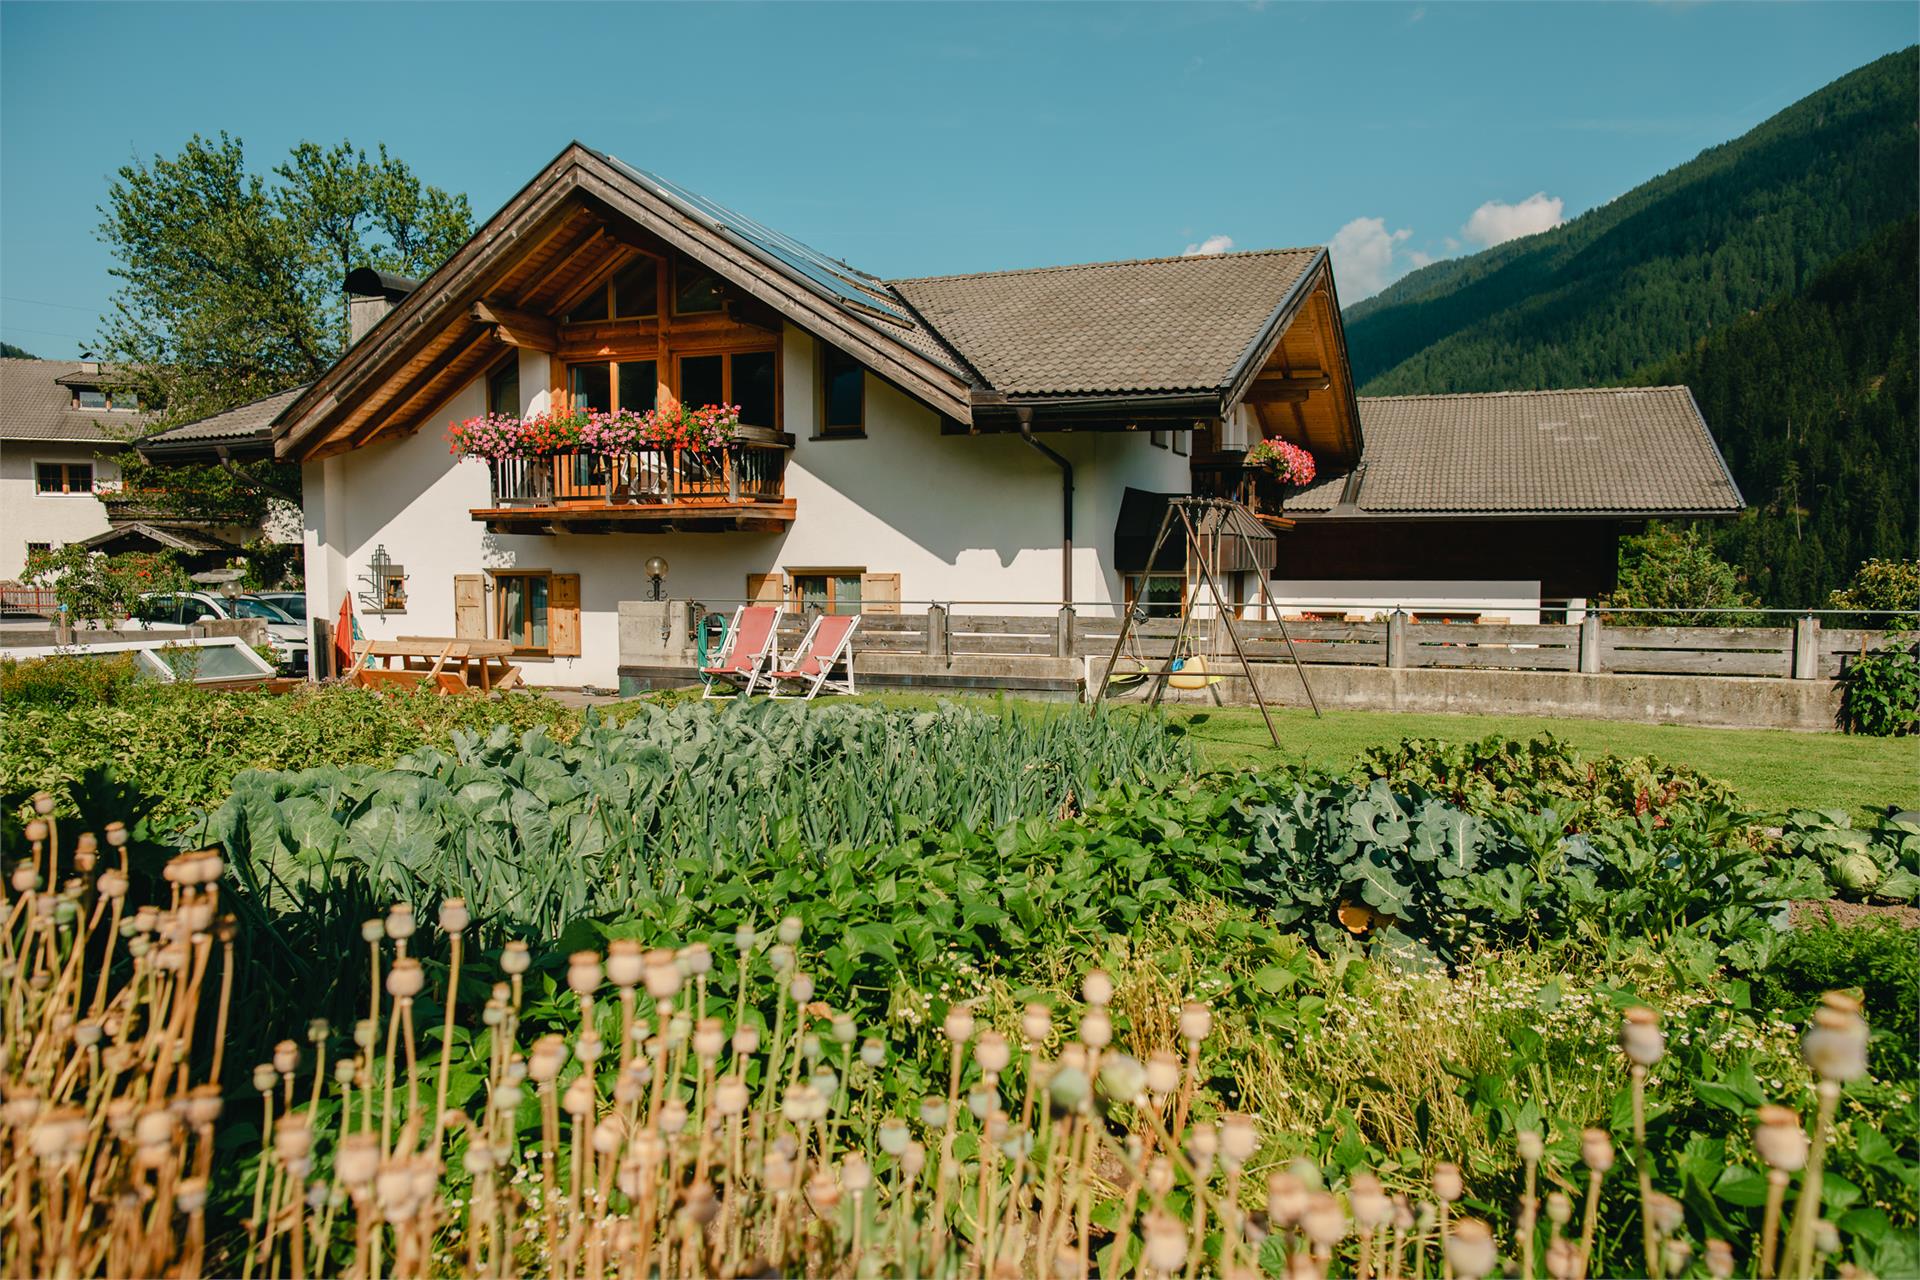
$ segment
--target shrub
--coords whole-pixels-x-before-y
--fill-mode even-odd
[[[1875,1031],[1871,1049],[1875,1073],[1890,1081],[1913,1081],[1920,1073],[1920,1009],[1916,1009],[1916,992],[1920,992],[1920,932],[1887,920],[1841,924],[1828,920],[1795,930],[1780,954],[1759,977],[1756,992],[1760,1006],[1797,1019],[1828,990],[1857,990]]]
[[[27,708],[66,709],[112,705],[132,690],[140,680],[133,656],[125,653],[89,658],[61,655],[25,660],[0,658],[0,705],[15,711]]]
[[[1896,736],[1920,732],[1920,661],[1909,633],[1903,633],[1895,647],[1847,658],[1842,673],[1841,724],[1848,732],[1876,736]]]
[[[1742,580],[1739,571],[1717,555],[1708,539],[1696,529],[1655,524],[1642,533],[1620,540],[1617,586],[1605,599],[1602,608],[1645,610],[1608,619],[1622,626],[1752,626],[1761,615],[1746,611],[1757,608],[1759,603]]]
[[[71,620],[111,625],[132,615],[141,595],[151,592],[176,592],[190,590],[194,585],[170,552],[107,555],[90,550],[80,543],[72,543],[55,550],[30,552],[23,579],[27,584],[52,586],[57,602]]]
[[[1833,621],[1833,625],[1845,625],[1869,628],[1901,627],[1909,630],[1916,624],[1911,615],[1903,620],[1896,616],[1898,612],[1920,610],[1920,560],[1872,558],[1863,562],[1847,586],[1830,592],[1828,608],[1863,611],[1853,618]]]

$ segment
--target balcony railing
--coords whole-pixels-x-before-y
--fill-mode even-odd
[[[1239,460],[1239,455],[1219,455],[1203,460],[1195,460],[1191,465],[1192,488],[1195,495],[1230,499],[1241,503],[1257,516],[1282,517],[1286,486],[1264,468],[1246,467]]]
[[[736,441],[715,449],[668,448],[613,455],[569,453],[531,459],[506,459],[490,461],[493,508],[577,506],[684,506],[777,504],[784,500],[784,474],[788,449],[784,444]]]

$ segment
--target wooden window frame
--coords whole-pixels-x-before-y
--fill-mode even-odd
[[[860,361],[824,340],[816,340],[819,353],[817,361],[817,383],[819,391],[817,409],[816,430],[810,438],[814,440],[861,439],[866,437],[867,369]],[[828,422],[828,412],[831,401],[831,365],[836,358],[847,362],[860,373],[859,422],[853,426],[833,425]]]
[[[671,262],[667,274],[667,282],[670,287],[667,304],[662,310],[664,314],[674,317],[703,317],[727,314],[727,304],[724,294],[724,287],[728,283],[721,273],[689,259],[682,258]],[[696,311],[682,311],[678,304],[679,297],[678,278],[682,270],[690,267],[716,278],[722,286],[720,305],[710,310]]]
[[[791,607],[798,609],[802,608],[797,579],[801,577],[824,577],[826,584],[827,603],[823,613],[827,616],[843,616],[837,614],[835,596],[836,592],[835,581],[841,577],[863,578],[870,572],[869,568],[808,566],[784,569],[785,581],[785,596]],[[864,591],[861,608],[864,612]]]
[[[771,424],[743,423],[747,426],[765,426],[777,431],[782,429],[784,390],[780,342],[776,336],[770,335],[768,341],[743,343],[735,341],[713,344],[690,342],[683,346],[675,345],[671,351],[670,389],[674,404],[684,404],[681,394],[681,362],[687,358],[718,356],[722,357],[722,402],[729,404],[738,403],[734,398],[732,357],[749,354],[772,354],[775,377],[773,394],[774,420]]]
[[[88,387],[86,388],[74,388],[73,392],[72,405],[74,409],[91,412],[100,412],[111,411],[111,398],[108,392],[99,388]],[[83,397],[89,395],[98,395],[102,400],[98,406],[83,404]]]
[[[603,365],[607,368],[609,383],[609,398],[613,409],[621,408],[619,400],[619,365],[627,363],[653,362],[656,367],[655,377],[656,387],[653,407],[659,406],[663,399],[662,393],[666,385],[660,378],[660,359],[648,349],[624,351],[604,358],[576,359],[554,362],[560,371],[560,383],[556,391],[566,404],[571,404],[573,399],[571,373],[574,368]]]
[[[519,416],[524,401],[519,385],[519,349],[510,349],[505,358],[487,372],[484,384],[487,413],[500,412],[494,408],[495,395],[494,391],[496,382],[511,372],[514,383],[513,405],[506,411],[508,416]]]
[[[34,471],[35,497],[95,497],[93,485],[97,477],[97,469],[94,462],[54,461],[44,461],[36,459],[33,464]],[[60,469],[60,488],[42,488],[40,473],[41,467],[56,467]],[[86,486],[81,489],[72,488],[72,469],[85,467],[88,471]]]
[[[1168,433],[1163,430],[1150,430],[1148,434],[1151,447],[1165,449],[1169,448]]]
[[[1171,615],[1148,615],[1152,616],[1178,616],[1178,612],[1186,608],[1189,601],[1190,582],[1184,571],[1136,571],[1122,574],[1124,606],[1131,611],[1137,601],[1141,587],[1148,578],[1178,579],[1181,585],[1180,596],[1175,613]]]
[[[553,316],[556,328],[578,330],[615,324],[657,324],[663,317],[660,288],[671,278],[665,261],[659,255],[637,248],[634,255],[609,268],[593,287],[563,300],[562,305],[555,306]],[[656,274],[655,307],[650,313],[620,315],[614,289],[616,281],[639,266],[642,260],[652,263]],[[570,320],[566,317],[587,303],[596,293],[600,296],[604,309],[603,314],[597,318]]]
[[[515,656],[551,657],[552,637],[551,603],[554,573],[549,569],[489,570],[488,585],[494,597],[488,609],[489,628],[495,638],[509,640],[513,643]],[[531,580],[538,578],[546,582],[545,597],[547,601],[547,644],[537,647],[521,643],[519,637],[510,637],[505,634],[505,594],[500,587],[501,581],[507,579]]]

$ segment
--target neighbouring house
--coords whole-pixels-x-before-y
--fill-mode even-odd
[[[1364,400],[1354,396],[1331,266],[1324,248],[1303,248],[896,280],[873,277],[654,175],[575,143],[550,163],[441,268],[419,284],[363,269],[348,277],[354,343],[319,381],[258,407],[249,438],[302,465],[309,615],[329,619],[350,596],[365,634],[510,638],[533,683],[610,686],[618,682],[622,602],[662,596],[724,612],[745,599],[840,612],[903,612],[937,602],[1007,614],[1178,605],[1191,574],[1178,546],[1147,562],[1168,495],[1198,492],[1238,497],[1257,520],[1254,563],[1235,563],[1221,593],[1251,608],[1264,575],[1286,609],[1375,611],[1401,602],[1451,616],[1536,620],[1543,610],[1575,608],[1611,585],[1618,533],[1655,516],[1731,514],[1741,499],[1684,389]],[[1288,488],[1246,458],[1263,440],[1305,447],[1318,475]],[[556,447],[552,433],[581,408],[600,416]]]
[[[0,581],[18,582],[31,549],[55,549],[111,532],[108,509],[99,494],[115,489],[120,477],[116,459],[144,419],[132,394],[112,387],[112,370],[91,359],[74,361],[0,358]]]

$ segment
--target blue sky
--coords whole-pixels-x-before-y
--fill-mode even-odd
[[[1352,302],[1419,263],[1570,218],[1740,132],[1839,75],[1920,36],[1920,9],[1909,3],[1716,4],[1428,3],[643,5],[373,4],[0,4],[0,336],[48,357],[77,353],[114,288],[94,228],[112,171],[132,158],[174,153],[193,132],[240,135],[255,169],[266,172],[299,139],[385,143],[431,183],[467,192],[483,219],[574,137],[708,194],[869,271],[893,277],[1168,254],[1230,241],[1237,248],[1333,243],[1342,301]]]

